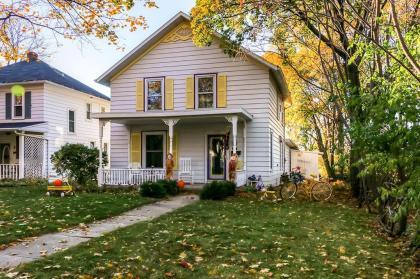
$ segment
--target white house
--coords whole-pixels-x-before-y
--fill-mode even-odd
[[[98,147],[99,129],[99,120],[92,118],[92,113],[107,112],[110,108],[110,98],[100,93],[38,59],[35,53],[29,51],[27,60],[6,66],[0,69],[0,179],[9,178],[14,179],[28,177],[44,177],[53,170],[49,161],[50,156],[65,143],[80,143],[90,146]],[[109,151],[109,127],[104,127],[103,149]],[[24,86],[24,93],[22,97],[12,93],[11,88],[16,85]]]
[[[253,174],[262,176],[265,184],[278,184],[285,169],[284,110],[284,101],[290,96],[281,69],[248,50],[245,56],[240,59],[230,57],[224,53],[216,33],[215,40],[211,46],[200,48],[195,46],[192,41],[189,15],[180,12],[120,60],[97,79],[97,82],[111,87],[111,108],[110,112],[93,115],[104,122],[111,122],[111,160],[110,169],[103,171],[102,184],[127,184],[136,183],[136,176],[142,177],[151,173],[163,177],[166,153],[172,153],[175,158],[175,177],[181,168],[180,162],[190,162],[195,183],[204,183],[211,180],[228,179],[227,166],[230,154],[237,152],[240,161],[237,176],[237,185],[243,185],[247,177]]]

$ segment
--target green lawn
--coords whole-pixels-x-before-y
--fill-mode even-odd
[[[64,228],[77,225],[81,223],[86,223],[116,215],[128,210],[153,201],[153,199],[145,198],[141,197],[137,192],[112,194],[114,193],[77,193],[75,197],[70,196],[62,198],[57,196],[50,197],[46,196],[46,186],[20,186],[16,187],[4,187],[0,188],[0,245],[9,243],[25,237],[34,236],[49,232],[54,232]]]
[[[33,263],[26,264],[18,269],[22,274],[27,272],[35,278],[50,278],[64,276],[71,278],[163,278],[167,277],[186,278],[368,278],[409,278],[409,261],[400,258],[398,250],[391,243],[377,236],[370,226],[374,218],[363,211],[340,205],[300,202],[283,203],[277,204],[236,197],[226,201],[201,201],[149,222],[144,222],[114,232]]]

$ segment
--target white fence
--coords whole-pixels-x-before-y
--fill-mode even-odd
[[[19,165],[17,164],[0,164],[0,179],[13,179],[15,180],[19,179]]]
[[[145,182],[154,182],[161,179],[165,179],[165,169],[102,169],[102,185],[139,185]]]

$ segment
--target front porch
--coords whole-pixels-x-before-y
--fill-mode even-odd
[[[16,180],[24,178],[38,178],[46,176],[46,169],[47,157],[46,153],[47,147],[47,143],[43,136],[45,123],[35,122],[21,123],[6,123],[0,124],[0,180],[5,179],[9,179]]]
[[[107,121],[112,122],[112,134],[117,135],[123,130],[127,137],[124,141],[111,137],[111,160],[110,169],[100,169],[98,180],[100,185],[138,185],[148,181],[154,181],[165,178],[165,162],[167,154],[172,154],[174,158],[174,170],[173,179],[178,179],[183,168],[180,161],[188,161],[190,165],[194,184],[203,184],[213,180],[227,180],[229,176],[228,165],[231,154],[236,153],[238,157],[238,164],[235,181],[239,187],[246,184],[247,141],[247,122],[253,118],[243,109],[218,109],[214,110],[198,111],[144,112],[124,114],[111,113],[97,114],[102,126]],[[124,154],[128,154],[127,158]]]

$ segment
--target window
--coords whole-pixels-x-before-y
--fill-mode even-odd
[[[274,168],[273,167],[273,132],[270,128],[269,134],[270,133],[269,135],[270,137],[269,141],[270,145],[270,169]]]
[[[75,131],[75,111],[73,110],[69,110],[68,113],[68,122],[69,120],[68,126],[68,130],[70,133],[74,133]]]
[[[106,112],[106,108],[105,107],[101,107],[101,112],[104,113]]]
[[[103,152],[107,152],[108,150],[108,143],[103,143]]]
[[[90,142],[90,148],[95,148],[95,142],[91,141],[93,142]]]
[[[23,119],[24,117],[23,113],[24,103],[24,96],[14,96],[14,95],[12,96],[13,102],[13,118],[18,119]]]
[[[284,172],[285,170],[284,166],[285,164],[285,157],[284,152],[285,152],[284,148],[284,144],[283,141],[282,136],[279,136],[279,159],[280,163],[279,165],[282,171]]]
[[[213,108],[215,105],[215,91],[216,85],[215,78],[216,80],[216,75],[212,74],[213,75],[200,75],[196,76],[195,82],[196,102],[196,107],[199,108]]]
[[[91,111],[92,105],[89,103],[87,103],[86,106],[86,117],[87,119],[91,119]]]
[[[156,79],[146,79],[145,85],[146,87],[145,92],[146,90],[146,96],[147,110],[162,110],[163,108],[163,99],[164,85],[163,78],[158,78]]]
[[[142,157],[143,167],[148,168],[164,168],[164,162],[166,147],[165,132],[145,132],[141,135],[143,136],[142,141],[143,146],[142,147]]]

